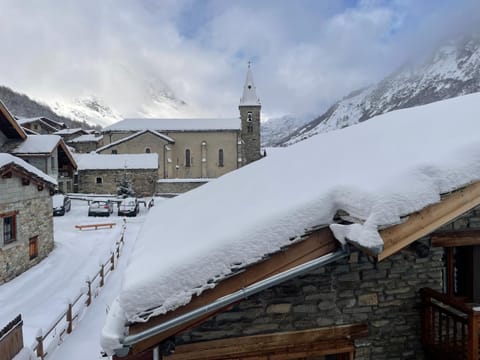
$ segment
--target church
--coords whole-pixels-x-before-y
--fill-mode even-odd
[[[158,154],[158,170],[157,193],[174,193],[183,192],[261,158],[260,135],[261,104],[257,96],[251,69],[249,64],[241,99],[239,105],[239,117],[227,119],[211,118],[197,119],[193,118],[183,119],[147,118],[124,119],[103,129],[103,146],[96,150],[97,154],[107,155],[132,154]],[[80,187],[79,191],[98,192],[105,193],[107,189],[101,183],[88,185],[88,190]],[[81,181],[82,169],[79,169],[79,186]],[[99,191],[93,191],[96,184],[100,186]]]

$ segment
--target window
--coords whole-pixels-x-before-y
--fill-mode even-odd
[[[112,149],[114,150],[111,150],[111,154],[117,154],[117,150],[116,149]]]
[[[190,149],[186,149],[185,152],[185,167],[190,167],[191,165],[191,154]]]
[[[223,167],[224,165],[224,153],[223,149],[219,149],[218,158],[218,165],[219,167]]]
[[[35,236],[29,239],[29,259],[32,260],[38,257],[38,236]]]
[[[50,159],[51,163],[51,170],[53,171],[55,168],[55,157],[52,156]]]
[[[96,184],[102,184],[103,183],[103,179],[101,177],[97,177],[96,180]]]
[[[247,132],[249,133],[253,133],[253,126],[252,124],[248,124],[247,128]]]
[[[248,112],[247,115],[247,122],[252,122],[253,118],[253,116],[252,112]]]
[[[151,151],[150,147],[146,147],[145,149],[145,153],[151,153]]]
[[[8,244],[14,242],[16,239],[16,218],[15,214],[11,214],[11,215],[3,217],[3,234],[4,244]]]

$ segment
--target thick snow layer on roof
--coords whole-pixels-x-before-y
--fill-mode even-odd
[[[119,312],[112,316],[123,316],[130,321],[145,321],[141,313],[155,308],[151,315],[165,313],[189,302],[192,296],[212,286],[209,280],[227,277],[234,266],[250,264],[291,243],[290,239],[303,234],[305,230],[316,226],[333,224],[334,216],[340,208],[365,222],[333,229],[337,236],[348,234],[349,238],[367,247],[381,246],[382,242],[377,230],[379,226],[386,226],[400,222],[400,217],[421,209],[440,200],[440,195],[480,179],[480,93],[423,106],[387,113],[360,124],[337,131],[321,134],[277,152],[273,152],[263,159],[221,177],[179,197],[170,200],[162,206],[152,208],[139,235],[127,269],[119,298]],[[103,337],[112,343],[112,323]],[[118,337],[123,329],[118,328]]]
[[[74,133],[83,131],[86,132],[84,129],[80,128],[66,128],[68,129],[63,129],[56,132],[55,133],[55,134],[60,135],[65,135],[74,134]]]
[[[61,140],[61,137],[57,135],[28,135],[27,139],[18,145],[11,153],[18,154],[31,154],[38,153],[47,154],[52,152]]]
[[[87,135],[82,135],[68,141],[69,142],[73,143],[88,142],[96,142],[100,141],[103,137],[104,136],[97,136],[94,134],[85,134]]]
[[[239,130],[241,127],[241,123],[239,118],[224,119],[169,119],[140,118],[136,119],[125,119],[109,126],[104,128],[103,131],[137,131],[144,130],[169,131],[197,131],[232,130]]]
[[[102,169],[106,170],[111,169],[158,169],[158,154],[154,153],[146,154],[98,154],[94,153],[84,154],[75,153],[74,158],[78,166],[78,170],[83,170]]]
[[[57,181],[53,178],[31,165],[25,161],[17,157],[10,154],[4,153],[0,153],[0,168],[12,163],[26,170],[26,171],[35,175],[49,183],[56,185]]]

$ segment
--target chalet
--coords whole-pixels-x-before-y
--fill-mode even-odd
[[[136,154],[114,155],[104,155],[93,153],[88,154],[75,154],[75,158],[78,164],[78,176],[76,186],[76,191],[81,193],[100,194],[115,194],[119,185],[121,180],[126,177],[136,194],[141,195],[150,196],[155,193],[155,185],[158,178],[157,174],[158,160],[157,154]]]
[[[36,117],[34,118],[18,118],[17,121],[27,133],[34,134],[52,134],[60,130],[67,128],[65,124],[49,119],[45,117]]]
[[[128,154],[157,153],[159,161],[158,166],[158,175],[160,179],[179,179],[179,191],[185,187],[186,179],[196,179],[190,183],[192,187],[206,182],[212,178],[216,178],[261,158],[260,143],[260,117],[261,105],[256,93],[252,73],[249,66],[239,109],[240,116],[224,119],[215,118],[191,119],[147,119],[143,118],[125,119],[102,129],[104,146],[96,150],[98,154]],[[157,193],[171,192],[174,181],[158,183]],[[197,179],[205,179],[202,183]],[[163,185],[169,188],[164,190]]]
[[[73,174],[77,166],[70,151],[60,136],[56,135],[27,135],[23,129],[4,105],[0,101],[0,152],[9,153],[21,158],[55,179],[58,183],[59,190],[70,193],[73,189]]]
[[[0,234],[0,283],[7,281],[23,272],[46,257],[53,248],[53,234],[52,203],[51,196],[56,185],[56,180],[40,171],[33,166],[10,154],[0,153],[0,225],[1,229]]]
[[[138,237],[119,295],[110,308],[101,339],[104,350],[118,359],[283,359],[479,359],[479,290],[478,249],[480,245],[480,144],[478,140],[480,109],[480,94],[473,94],[420,107],[392,112],[351,127],[313,137],[169,201],[167,206],[157,206],[151,210]]]

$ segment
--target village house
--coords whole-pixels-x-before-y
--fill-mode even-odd
[[[55,179],[43,173],[36,168],[22,160],[10,154],[0,153],[0,280],[0,284],[5,282],[20,274],[46,257],[53,248],[53,234],[52,203],[51,196],[56,185]]]
[[[27,135],[23,129],[0,100],[0,152],[12,154],[24,160],[37,168],[57,181],[59,190],[63,192],[71,192],[73,189],[73,176],[77,166],[70,151],[60,136],[56,135]]]
[[[17,121],[27,133],[35,135],[36,134],[52,134],[60,130],[68,128],[64,123],[60,123],[56,121],[49,119],[46,117],[36,117],[34,118],[18,118]]]
[[[127,179],[137,196],[151,196],[155,191],[155,185],[158,178],[157,172],[158,162],[158,157],[157,153],[145,154],[102,155],[102,154],[91,153],[89,154],[75,154],[75,158],[78,165],[78,173],[75,186],[75,192],[94,194],[116,194],[118,186],[123,178]]]
[[[157,193],[183,192],[182,189],[194,187],[257,160],[261,157],[260,140],[260,117],[261,105],[256,93],[252,73],[249,66],[239,108],[240,118],[222,119],[213,118],[205,119],[125,119],[107,127],[102,130],[104,146],[96,150],[98,154],[130,154],[153,153],[158,154],[158,173],[159,179],[180,179],[178,183],[178,189],[175,189],[175,181],[159,182],[157,186]],[[194,179],[191,184],[186,186],[186,179]],[[203,182],[197,179],[206,179]]]
[[[67,145],[75,149],[76,152],[81,153],[88,153],[96,151],[99,148],[103,146],[103,135],[91,134],[81,135],[71,139],[67,141]]]
[[[125,273],[121,292],[110,308],[101,339],[104,350],[118,359],[281,359],[478,359],[480,326],[478,252],[480,241],[480,146],[478,140],[480,109],[480,94],[473,94],[424,106],[392,112],[348,128],[316,136],[270,155],[262,160],[172,200],[151,210]],[[179,219],[185,219],[186,226],[179,226]]]
[[[55,132],[54,134],[62,137],[65,142],[69,142],[71,140],[80,136],[89,134],[90,133],[86,130],[81,128],[65,128]]]

